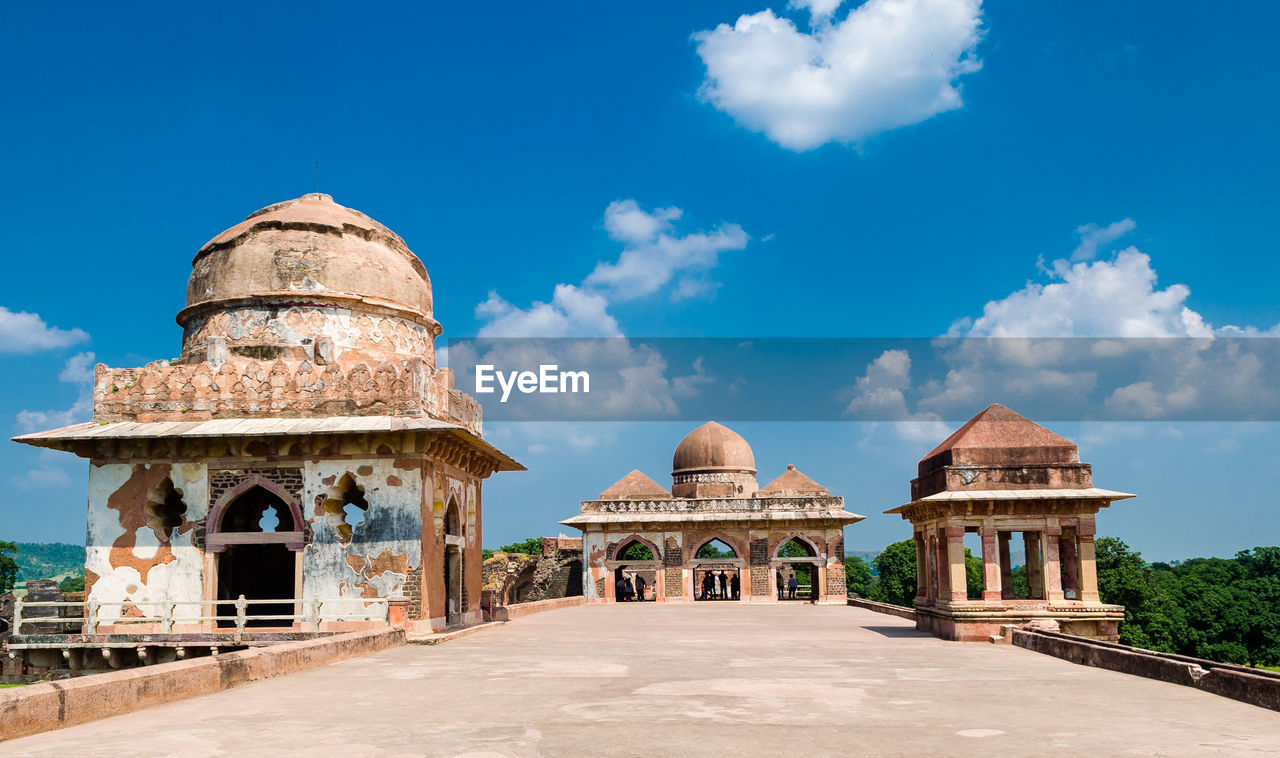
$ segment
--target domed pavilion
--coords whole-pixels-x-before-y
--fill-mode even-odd
[[[692,431],[679,443],[673,455],[671,491],[636,469],[592,500],[581,502],[579,515],[560,522],[583,531],[584,595],[593,602],[614,602],[624,599],[629,588],[637,601],[686,602],[703,599],[772,602],[788,599],[845,604],[843,528],[864,518],[844,510],[844,501],[791,465],[771,483],[760,489],[753,451],[743,436],[713,420]],[[787,589],[792,577],[797,577],[796,587]],[[708,578],[713,579],[711,592],[707,591]]]
[[[524,468],[482,438],[480,406],[453,385],[452,372],[435,366],[434,340],[443,331],[433,316],[431,281],[423,262],[387,227],[323,194],[311,194],[261,209],[206,243],[194,256],[184,307],[176,316],[183,333],[180,357],[133,368],[96,367],[92,422],[15,438],[27,444],[71,452],[90,461],[85,589],[96,614],[89,633],[156,632],[157,648],[179,644],[193,633],[220,640],[228,624],[297,632],[336,630],[374,617],[403,615],[411,630],[427,630],[476,621],[480,615],[482,482],[493,473]],[[298,617],[254,621],[255,614]],[[271,633],[237,630],[261,640]]]
[[[1091,464],[1081,462],[1076,444],[1005,407],[994,403],[959,428],[918,463],[918,476],[911,481],[911,502],[887,511],[911,522],[916,550],[917,587],[914,602],[918,628],[952,640],[982,641],[1001,635],[1003,626],[1029,624],[1078,636],[1116,641],[1124,608],[1099,601],[1094,546],[1097,513],[1112,503],[1135,495],[1093,487]],[[967,533],[980,537],[983,573],[981,589],[967,585],[964,539]]]

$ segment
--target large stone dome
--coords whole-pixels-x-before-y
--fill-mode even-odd
[[[724,425],[711,421],[690,432],[678,445],[673,456],[673,475],[691,472],[731,471],[756,473],[753,451],[744,438]]]
[[[177,318],[183,326],[196,315],[252,301],[305,301],[335,304],[355,310],[378,310],[418,322],[439,333],[432,316],[432,295],[428,271],[400,237],[385,226],[358,211],[336,204],[329,195],[315,193],[265,207],[213,238],[196,253],[187,291],[186,307]]]

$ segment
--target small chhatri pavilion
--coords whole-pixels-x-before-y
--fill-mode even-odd
[[[1082,637],[1116,640],[1124,608],[1099,601],[1094,546],[1096,513],[1114,502],[1134,495],[1093,487],[1091,465],[1080,462],[1077,445],[999,404],[992,405],[967,422],[922,459],[911,485],[911,502],[887,511],[912,523],[917,559],[916,609],[919,628],[952,640],[986,640],[1004,625],[1034,623]],[[964,539],[967,532],[980,534],[984,570],[981,597],[971,597],[967,591]],[[1023,550],[1025,581],[1015,581],[1014,557],[1017,549]]]
[[[846,593],[843,528],[865,517],[844,511],[844,500],[791,466],[763,489],[758,486],[753,452],[745,439],[720,423],[708,422],[688,434],[674,451],[671,492],[636,469],[592,500],[581,502],[580,514],[559,523],[583,530],[584,594],[591,602],[618,601],[618,582],[639,577],[648,588],[642,599],[663,602],[689,602],[700,597],[703,578],[724,572],[728,585],[738,589],[719,596],[742,601],[775,602],[787,596],[785,581],[797,573],[806,580],[794,599],[844,604]]]

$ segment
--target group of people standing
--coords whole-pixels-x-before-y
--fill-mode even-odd
[[[629,577],[622,575],[618,578],[615,586],[616,596],[616,600],[620,602],[643,601],[645,598],[646,583],[642,575],[637,574],[634,581]]]
[[[700,600],[720,599],[725,600],[740,600],[740,580],[737,572],[730,578],[723,569],[717,573],[711,570],[706,570],[701,582],[701,591],[698,598]]]
[[[790,571],[784,582],[784,576],[782,570],[777,570],[776,575],[776,585],[779,600],[787,599],[792,600],[797,599],[797,592],[799,584],[796,574]]]

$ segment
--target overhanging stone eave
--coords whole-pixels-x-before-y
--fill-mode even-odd
[[[75,453],[72,445],[87,442],[129,439],[150,439],[338,435],[427,431],[445,433],[494,460],[498,471],[525,471],[526,467],[481,437],[459,425],[425,416],[333,416],[323,417],[282,418],[276,417],[212,419],[203,421],[111,422],[88,422],[11,437],[12,442]]]
[[[1084,488],[1082,489],[1029,489],[1005,490],[943,491],[884,511],[885,514],[901,515],[914,506],[954,502],[995,501],[999,502],[1018,501],[1062,500],[1104,500],[1111,502],[1136,497],[1135,494],[1109,490],[1100,488]]]
[[[686,523],[733,522],[748,522],[769,523],[783,521],[808,521],[837,522],[843,527],[864,520],[864,516],[845,511],[765,511],[761,512],[715,512],[711,513],[669,512],[655,513],[649,512],[597,513],[582,514],[557,522],[562,525],[581,529],[590,525],[633,524],[653,523],[666,525]]]

